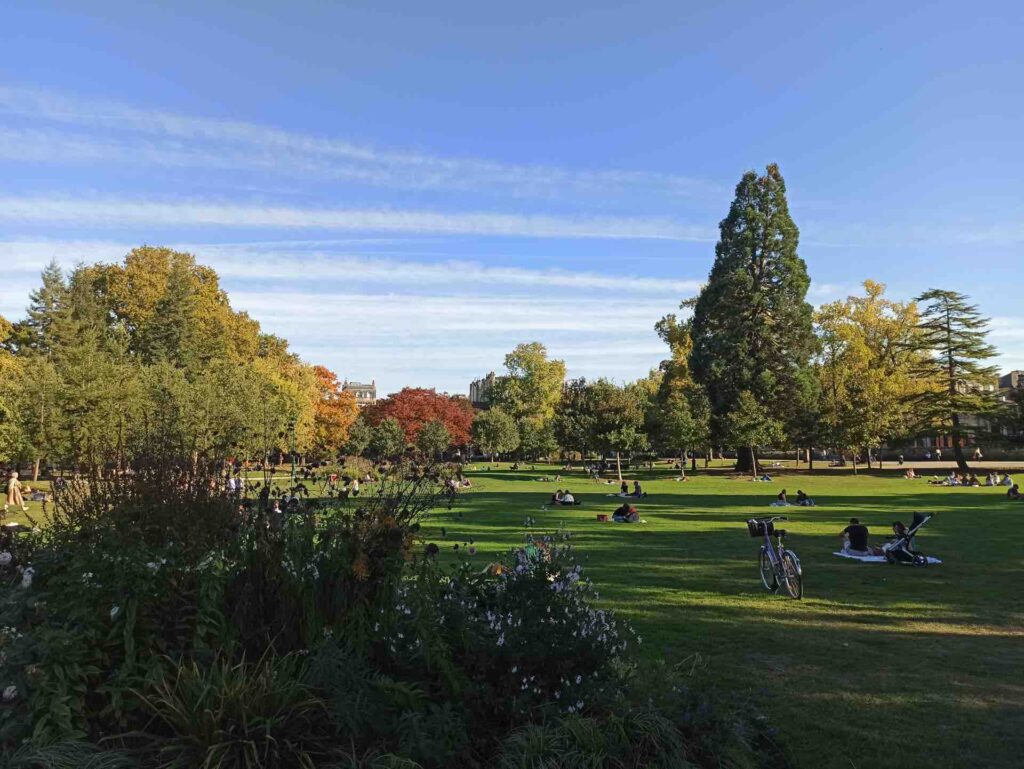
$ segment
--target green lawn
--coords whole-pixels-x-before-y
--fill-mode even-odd
[[[1024,504],[1009,502],[1001,488],[949,489],[903,479],[896,471],[855,477],[846,470],[780,474],[773,483],[756,483],[720,474],[700,473],[687,483],[672,482],[669,470],[638,473],[650,497],[637,504],[645,524],[598,523],[595,514],[610,511],[622,501],[605,495],[618,490],[572,474],[559,483],[536,480],[557,470],[538,467],[536,471],[470,471],[474,485],[450,511],[429,515],[425,534],[439,542],[443,525],[450,544],[474,541],[481,567],[492,557],[523,538],[527,515],[542,529],[570,528],[604,602],[632,620],[643,636],[645,654],[695,665],[694,675],[763,711],[779,729],[798,767],[1018,767],[1024,764]],[[853,515],[869,525],[878,544],[894,519],[909,520],[914,509],[939,513],[918,538],[918,548],[943,559],[943,565],[925,568],[864,564],[833,557],[838,533]],[[789,543],[802,559],[806,597],[801,601],[770,595],[761,588],[756,565],[758,542],[747,535],[745,518],[781,512],[789,515]],[[782,486],[793,496],[800,487],[817,500],[818,507],[780,510],[767,506]],[[583,507],[542,509],[542,504],[555,489],[569,486]]]
[[[732,477],[720,468],[678,484],[668,470],[627,474],[642,481],[650,496],[637,504],[645,524],[597,523],[596,513],[610,513],[622,500],[605,496],[618,490],[572,473],[557,483],[536,480],[559,470],[540,466],[535,471],[470,470],[474,488],[461,494],[452,510],[428,514],[424,535],[441,544],[441,526],[449,544],[474,542],[480,566],[524,538],[524,519],[533,517],[536,531],[569,528],[604,602],[632,620],[644,638],[644,654],[685,664],[695,678],[753,706],[772,720],[800,769],[891,767],[1021,767],[1024,759],[1024,504],[1009,502],[1002,488],[950,489],[902,479],[896,470],[854,477],[849,470],[824,470],[811,475],[788,470],[766,484]],[[939,513],[918,538],[919,548],[944,560],[942,566],[920,568],[855,563],[830,556],[838,544],[837,534],[853,515],[871,526],[876,543],[894,519],[909,520],[914,509]],[[756,562],[758,543],[746,534],[745,518],[782,512],[790,516],[788,543],[802,559],[806,595],[802,602],[767,594],[760,585]],[[767,505],[784,486],[792,498],[800,487],[817,500],[818,507],[777,509]],[[554,489],[570,487],[582,507],[541,509]],[[31,504],[30,514],[39,517],[40,504]],[[7,521],[25,519],[13,511]]]

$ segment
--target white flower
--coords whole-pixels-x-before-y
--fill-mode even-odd
[[[503,646],[505,642],[505,637],[502,633],[497,641],[497,645],[499,646]]]
[[[0,566],[9,566],[14,558],[11,553],[7,551],[2,551],[4,552],[0,552]]]
[[[116,618],[120,612],[120,607],[116,605],[113,605],[110,611],[110,617],[112,620]]]
[[[18,695],[18,690],[16,685],[10,685],[5,688],[2,693],[2,698],[4,702],[10,702],[14,700]]]
[[[160,564],[155,562],[148,562],[146,566],[153,574],[160,568]]]
[[[27,567],[23,573],[21,585],[22,588],[28,588],[32,585],[33,577],[35,572],[32,567]]]

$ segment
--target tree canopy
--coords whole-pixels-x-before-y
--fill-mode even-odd
[[[407,387],[396,393],[380,400],[364,409],[364,418],[372,426],[387,418],[394,418],[404,431],[406,442],[414,444],[422,427],[431,422],[440,422],[448,432],[451,445],[465,446],[471,441],[471,432],[475,410],[467,398],[438,393],[434,389]]]

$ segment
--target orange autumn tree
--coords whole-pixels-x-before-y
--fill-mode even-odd
[[[423,425],[435,421],[442,422],[450,435],[451,445],[462,446],[469,443],[475,410],[467,398],[438,393],[432,389],[408,387],[365,408],[363,413],[368,424],[375,426],[387,418],[394,418],[402,428],[409,443],[414,443]]]
[[[349,430],[358,417],[359,411],[353,394],[345,392],[335,373],[320,365],[313,368],[317,379],[318,396],[314,413],[314,432],[313,453],[322,458],[336,456],[348,438]]]

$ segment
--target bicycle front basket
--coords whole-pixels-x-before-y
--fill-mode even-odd
[[[748,530],[751,537],[756,538],[760,538],[766,535],[770,535],[774,533],[774,522],[755,519],[749,519],[747,522]]]

